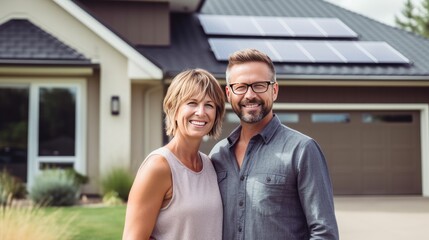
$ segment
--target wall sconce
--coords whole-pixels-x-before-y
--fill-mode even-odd
[[[120,111],[120,100],[119,96],[112,96],[111,99],[111,114],[114,115],[119,115]]]

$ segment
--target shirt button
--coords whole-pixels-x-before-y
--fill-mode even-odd
[[[242,228],[241,225],[238,229],[239,232],[242,232]]]
[[[239,204],[239,206],[243,206],[244,202],[242,201],[240,201]]]
[[[246,178],[242,175],[241,177],[240,177],[241,182],[242,181]]]

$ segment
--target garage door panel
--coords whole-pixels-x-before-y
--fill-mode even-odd
[[[363,183],[363,194],[386,194],[388,189],[386,187],[388,180],[387,176],[383,174],[379,174],[379,171],[366,171],[364,172]]]
[[[332,181],[333,187],[333,189],[342,193],[343,194],[362,194],[362,177],[359,172],[353,172],[347,171],[347,172],[340,173],[342,172],[337,172],[335,176],[335,181]]]
[[[366,125],[362,125],[360,128],[362,132],[362,136],[361,141],[362,147],[375,148],[380,147],[384,147],[389,138],[389,132],[385,129],[379,127],[381,126],[373,126],[375,125],[370,126]]]
[[[413,172],[413,173],[419,171],[421,166],[420,162],[414,161],[412,160],[416,158],[416,155],[413,148],[406,148],[402,149],[393,149],[392,151],[391,158],[391,162],[390,160],[392,170],[396,171]]]
[[[397,174],[392,174],[392,176],[390,180],[391,185],[390,186],[390,194],[416,194],[416,193],[421,191],[419,187],[420,178],[411,176],[410,175],[409,173],[405,173],[401,174],[399,173],[395,173]]]
[[[387,167],[386,154],[384,151],[380,151],[379,149],[368,149],[364,151],[363,150],[361,159],[362,163],[364,172],[365,170],[369,171],[372,170],[376,171],[380,171],[380,173]]]
[[[334,151],[330,151],[329,155],[325,154],[327,158],[327,160],[330,164],[330,166],[332,166],[330,170],[332,171],[346,169],[349,171],[356,171],[356,169],[360,169],[362,164],[361,163],[360,159],[361,159],[360,153],[355,150],[354,148],[349,147],[347,148],[338,148]]]

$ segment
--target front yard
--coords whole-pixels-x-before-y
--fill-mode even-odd
[[[77,234],[72,240],[87,240],[91,239],[98,240],[114,240],[121,239],[124,224],[125,210],[126,209],[125,205],[117,206],[108,206],[89,205],[85,206],[77,206],[57,208],[46,208],[46,211],[59,211],[63,217],[63,219],[74,218],[72,226],[73,230]]]

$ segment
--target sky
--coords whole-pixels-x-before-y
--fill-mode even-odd
[[[394,20],[395,15],[399,16],[400,15],[406,0],[326,0],[326,1],[333,3],[342,7],[361,14],[376,20],[393,26],[395,25]],[[416,5],[420,5],[423,0],[411,0]]]

